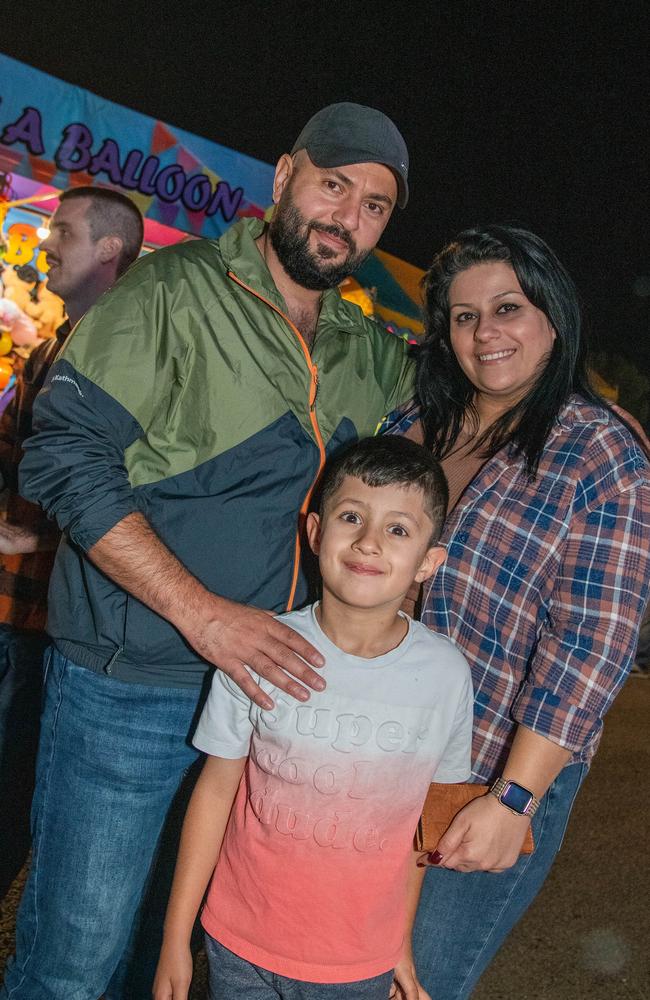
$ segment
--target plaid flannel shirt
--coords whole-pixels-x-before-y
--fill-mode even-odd
[[[547,443],[535,482],[528,482],[523,460],[506,448],[486,462],[446,520],[442,541],[447,546],[447,560],[424,590],[422,620],[434,630],[450,637],[464,651],[472,670],[475,692],[475,715],[472,781],[492,781],[502,770],[518,723],[571,750],[572,761],[589,763],[598,746],[604,718],[631,666],[650,583],[650,473],[646,457],[629,432],[609,412],[574,397],[564,408]],[[419,416],[413,408],[390,427],[390,433],[404,433]]]

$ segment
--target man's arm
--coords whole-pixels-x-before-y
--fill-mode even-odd
[[[255,682],[246,667],[250,667],[278,687],[300,700],[307,700],[308,692],[283,671],[288,672],[318,690],[325,686],[323,680],[304,661],[323,666],[324,658],[303,637],[276,619],[271,613],[239,604],[211,593],[182,564],[161,541],[141,513],[132,513],[122,519],[88,550],[88,557],[115,582],[173,624],[199,654],[229,675],[248,696],[263,708],[273,708],[273,702]]]
[[[187,1000],[192,974],[191,933],[200,905],[217,862],[229,816],[246,760],[208,757],[193,792],[184,821],[175,873],[165,921],[163,943],[153,988],[153,1000]]]
[[[52,367],[46,385],[34,404],[34,433],[25,443],[25,455],[21,467],[21,494],[42,506],[76,546],[88,554],[100,569],[131,594],[176,625],[200,655],[245,685],[245,691],[264,708],[270,703],[243,666],[246,662],[278,687],[304,700],[309,694],[293,677],[319,690],[325,683],[308,665],[323,666],[323,657],[309,643],[265,612],[239,605],[212,594],[193,577],[157,536],[141,513],[125,465],[124,454],[144,433],[169,391],[175,369],[174,353],[165,337],[161,337],[157,316],[169,310],[165,283],[158,282],[152,260],[136,264],[109,295],[103,297],[83,318]]]

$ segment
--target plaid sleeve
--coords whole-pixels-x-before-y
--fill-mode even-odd
[[[377,426],[375,433],[377,435],[386,433],[392,435],[405,435],[409,429],[420,417],[420,408],[413,400],[384,416]]]
[[[602,726],[602,717],[611,705],[631,666],[650,585],[650,484],[645,480],[574,517],[568,536],[562,565],[556,581],[547,620],[542,630],[527,679],[513,707],[513,717],[520,724],[575,752],[590,744]]]

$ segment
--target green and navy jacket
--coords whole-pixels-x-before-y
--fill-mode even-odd
[[[84,554],[125,516],[138,510],[188,569],[211,591],[239,602],[278,611],[301,605],[307,596],[300,560],[299,524],[326,458],[347,441],[372,434],[382,416],[410,397],[412,376],[405,343],[382,329],[332,289],[324,294],[312,353],[286,314],[286,307],[255,244],[263,226],[259,220],[243,220],[217,241],[197,240],[159,250],[138,262],[87,314],[71,335],[34,406],[34,434],[27,443],[21,469],[21,492],[55,518],[64,534],[50,583],[48,629],[59,651],[76,663],[127,681],[174,686],[200,685],[207,668],[172,625],[111,582]]]

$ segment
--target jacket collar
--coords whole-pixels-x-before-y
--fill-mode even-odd
[[[256,246],[255,241],[263,232],[267,224],[259,218],[247,218],[241,220],[226,231],[219,241],[220,250],[228,271],[233,273],[243,283],[258,292],[286,315],[288,307],[276,286],[264,259]],[[364,333],[361,323],[350,323],[348,318],[341,308],[342,301],[338,288],[325,290],[322,296],[319,324],[324,321],[334,322],[348,332]]]

